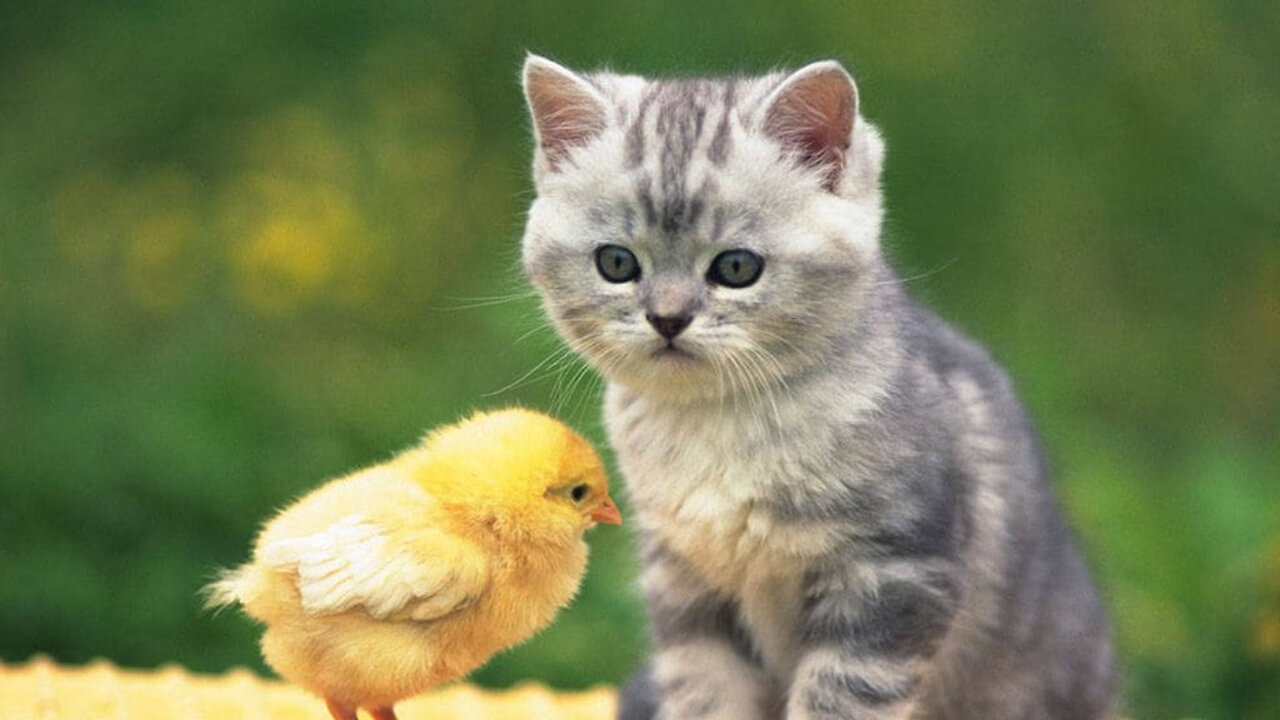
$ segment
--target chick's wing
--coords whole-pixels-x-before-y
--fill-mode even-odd
[[[376,620],[436,620],[470,605],[483,592],[488,581],[488,564],[482,552],[466,541],[438,529],[417,527],[412,529],[386,527],[362,515],[352,513],[317,533],[298,538],[280,539],[261,548],[260,561],[279,571],[294,574],[304,612],[317,615],[341,613],[358,607]]]

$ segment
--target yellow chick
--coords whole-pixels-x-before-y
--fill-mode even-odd
[[[431,431],[420,444],[386,462],[327,483],[276,515],[259,533],[252,562],[230,571],[206,589],[211,607],[240,603],[249,615],[267,625],[261,644],[264,658],[281,676],[323,697],[334,720],[356,720],[356,708],[366,708],[376,720],[394,720],[393,703],[469,673],[499,651],[521,642],[546,625],[576,593],[586,565],[587,549],[582,533],[597,523],[620,524],[620,513],[609,495],[604,467],[591,445],[562,423],[531,410],[514,409],[476,414],[461,423]]]

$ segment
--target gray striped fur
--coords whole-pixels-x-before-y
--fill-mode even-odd
[[[659,81],[605,73],[581,75],[531,56],[524,83],[534,111],[536,197],[522,245],[525,268],[558,332],[607,379],[605,418],[629,492],[646,561],[641,583],[648,599],[655,646],[653,657],[622,694],[623,719],[821,720],[840,718],[944,718],[1094,720],[1112,710],[1114,683],[1106,615],[1050,492],[1039,443],[1007,377],[983,350],[912,300],[881,253],[880,135],[861,115],[838,135],[840,112],[856,114],[856,92],[845,70],[830,62],[764,77]],[[707,280],[712,257],[740,247],[765,258],[759,282],[736,290]],[[630,282],[607,283],[594,268],[593,253],[602,244],[624,245],[639,259],[640,276]],[[661,338],[645,316],[690,318],[674,341]],[[563,106],[578,125],[557,125],[552,112]]]

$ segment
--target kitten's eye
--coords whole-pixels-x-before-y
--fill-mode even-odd
[[[717,284],[732,288],[742,288],[753,284],[760,278],[764,265],[764,258],[748,250],[742,249],[736,249],[722,252],[713,259],[707,274],[707,279]]]
[[[589,491],[589,487],[585,484],[580,484],[573,487],[570,491],[570,497],[575,503],[580,502],[585,498]]]
[[[616,245],[603,245],[596,250],[595,257],[597,267],[599,272],[604,279],[613,283],[622,283],[634,280],[640,276],[640,267],[636,257],[629,249]]]

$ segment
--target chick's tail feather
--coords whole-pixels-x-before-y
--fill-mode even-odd
[[[218,571],[217,579],[201,589],[205,610],[218,611],[239,604],[244,604],[252,596],[255,583],[255,568],[249,564],[236,568],[225,568]]]

